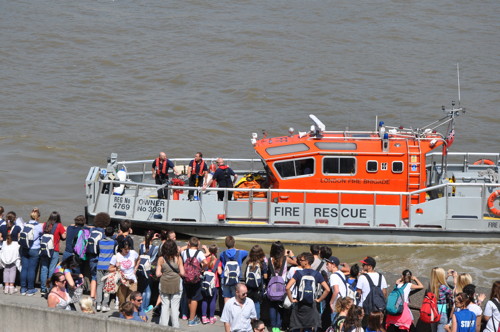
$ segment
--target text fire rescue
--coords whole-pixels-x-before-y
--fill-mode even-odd
[[[358,218],[363,219],[367,218],[367,208],[341,208],[339,213],[339,209],[335,207],[331,208],[321,208],[317,207],[313,209],[314,217],[333,218],[340,216],[346,218]],[[274,216],[291,217],[300,217],[301,207],[291,207],[276,206],[274,209]]]

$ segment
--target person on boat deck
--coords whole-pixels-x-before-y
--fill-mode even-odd
[[[234,184],[238,177],[231,168],[224,164],[224,158],[217,158],[218,169],[214,173],[212,178],[203,187],[204,190],[211,185],[214,180],[217,182],[219,188],[233,188]],[[218,191],[217,193],[219,201],[223,201],[225,192],[223,191]],[[233,191],[228,191],[228,200],[232,200]],[[233,176],[233,179],[230,177]]]
[[[169,167],[174,170],[174,174],[178,175],[178,172],[175,171],[173,162],[167,158],[166,152],[160,152],[159,157],[154,160],[152,164],[152,176],[155,180],[155,184],[161,185],[167,183],[169,179],[168,172]],[[163,198],[167,198],[168,191],[164,189],[158,189],[158,198],[162,199]]]
[[[203,185],[206,180],[208,173],[208,168],[206,162],[202,158],[202,152],[197,152],[194,159],[190,161],[187,172],[189,176],[189,187],[198,187]],[[189,200],[194,200],[194,190],[189,190],[188,195]]]

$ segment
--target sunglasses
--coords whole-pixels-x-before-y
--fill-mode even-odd
[[[261,332],[265,331],[265,326],[261,328],[256,328],[257,331]]]
[[[140,299],[135,299],[135,301],[140,302],[144,301],[143,300],[142,298]]]
[[[64,280],[57,280],[60,282],[65,283],[66,281],[66,279],[62,279]]]

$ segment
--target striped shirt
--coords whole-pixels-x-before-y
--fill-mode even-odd
[[[117,245],[117,241],[109,237],[105,237],[99,241],[99,249],[98,262],[97,269],[100,270],[108,270],[110,263],[111,258],[112,258],[115,253],[115,249]]]

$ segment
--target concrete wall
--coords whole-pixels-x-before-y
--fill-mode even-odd
[[[131,322],[123,319],[102,317],[95,315],[90,315],[77,312],[67,311],[21,304],[15,304],[0,300],[0,318],[3,331],[37,332],[42,331],[46,332],[57,331],[86,332],[92,331],[101,332],[136,332],[142,329],[146,329],[153,332],[160,331],[181,331],[170,327],[162,327],[158,325],[149,323]]]

